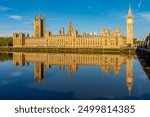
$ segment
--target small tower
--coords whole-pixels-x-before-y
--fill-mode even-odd
[[[25,44],[25,34],[23,33],[13,33],[13,47],[23,47]]]
[[[37,38],[41,37],[45,37],[45,18],[42,19],[41,16],[38,16],[38,18],[34,17],[34,36]]]
[[[133,18],[131,6],[129,6],[128,14],[126,22],[127,24],[126,23],[127,27],[127,45],[131,46],[132,47],[133,47],[133,43],[134,29],[134,18]]]
[[[59,29],[59,35],[62,35],[62,29]]]
[[[63,26],[62,29],[62,35],[65,35],[65,31]]]
[[[68,28],[68,35],[71,36],[72,34],[73,29],[72,24],[72,23],[73,22],[69,21]]]

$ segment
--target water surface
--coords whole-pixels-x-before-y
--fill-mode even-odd
[[[52,100],[56,99],[59,100],[70,100],[74,99],[89,100],[101,100],[105,99],[112,100],[118,100],[146,99],[150,99],[150,82],[148,77],[144,71],[141,65],[136,56],[128,55],[101,54],[61,54],[29,53],[14,53],[12,54],[0,54],[0,99],[10,99],[17,100],[15,99],[23,100],[21,99],[29,100],[27,99],[33,100],[41,99]]]

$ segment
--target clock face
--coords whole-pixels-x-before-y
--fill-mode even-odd
[[[127,22],[128,23],[133,23],[133,20],[132,19],[128,19]]]

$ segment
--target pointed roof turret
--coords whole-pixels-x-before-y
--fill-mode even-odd
[[[133,78],[131,77],[127,77],[126,80],[126,82],[128,90],[129,96],[130,96],[132,91],[133,85]]]
[[[68,26],[68,35],[72,35],[73,28],[72,25],[72,21],[70,19]]]
[[[69,26],[73,27],[72,26],[72,22],[73,21],[69,20]]]
[[[41,15],[39,13],[38,19],[41,19]]]
[[[133,17],[132,12],[131,4],[129,4],[128,17]]]

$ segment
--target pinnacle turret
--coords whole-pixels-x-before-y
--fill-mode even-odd
[[[128,15],[128,17],[133,17],[132,13],[132,9],[130,4],[129,6]]]

